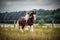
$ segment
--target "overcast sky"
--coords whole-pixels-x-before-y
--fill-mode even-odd
[[[60,8],[60,0],[0,0],[0,12],[7,12],[20,11],[27,10],[36,9],[40,9],[51,10],[55,9]]]

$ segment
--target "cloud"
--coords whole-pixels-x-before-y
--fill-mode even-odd
[[[49,9],[47,10],[53,9],[60,8],[60,1],[58,0],[3,0],[1,1],[0,2],[0,12],[9,11],[15,11],[26,10],[35,9],[33,8],[38,9]]]

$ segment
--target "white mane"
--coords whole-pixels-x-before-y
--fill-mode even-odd
[[[26,14],[24,18],[26,19],[24,20],[28,20],[29,16],[28,12],[26,12]]]

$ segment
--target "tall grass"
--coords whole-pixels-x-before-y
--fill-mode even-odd
[[[60,28],[41,28],[37,25],[38,26],[34,26],[34,32],[30,32],[28,29],[28,31],[20,32],[20,30],[15,28],[9,27],[0,27],[0,40],[60,40]]]

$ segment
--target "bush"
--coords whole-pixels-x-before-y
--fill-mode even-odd
[[[38,24],[41,26],[43,26],[45,23],[46,22],[42,19],[38,21]]]

